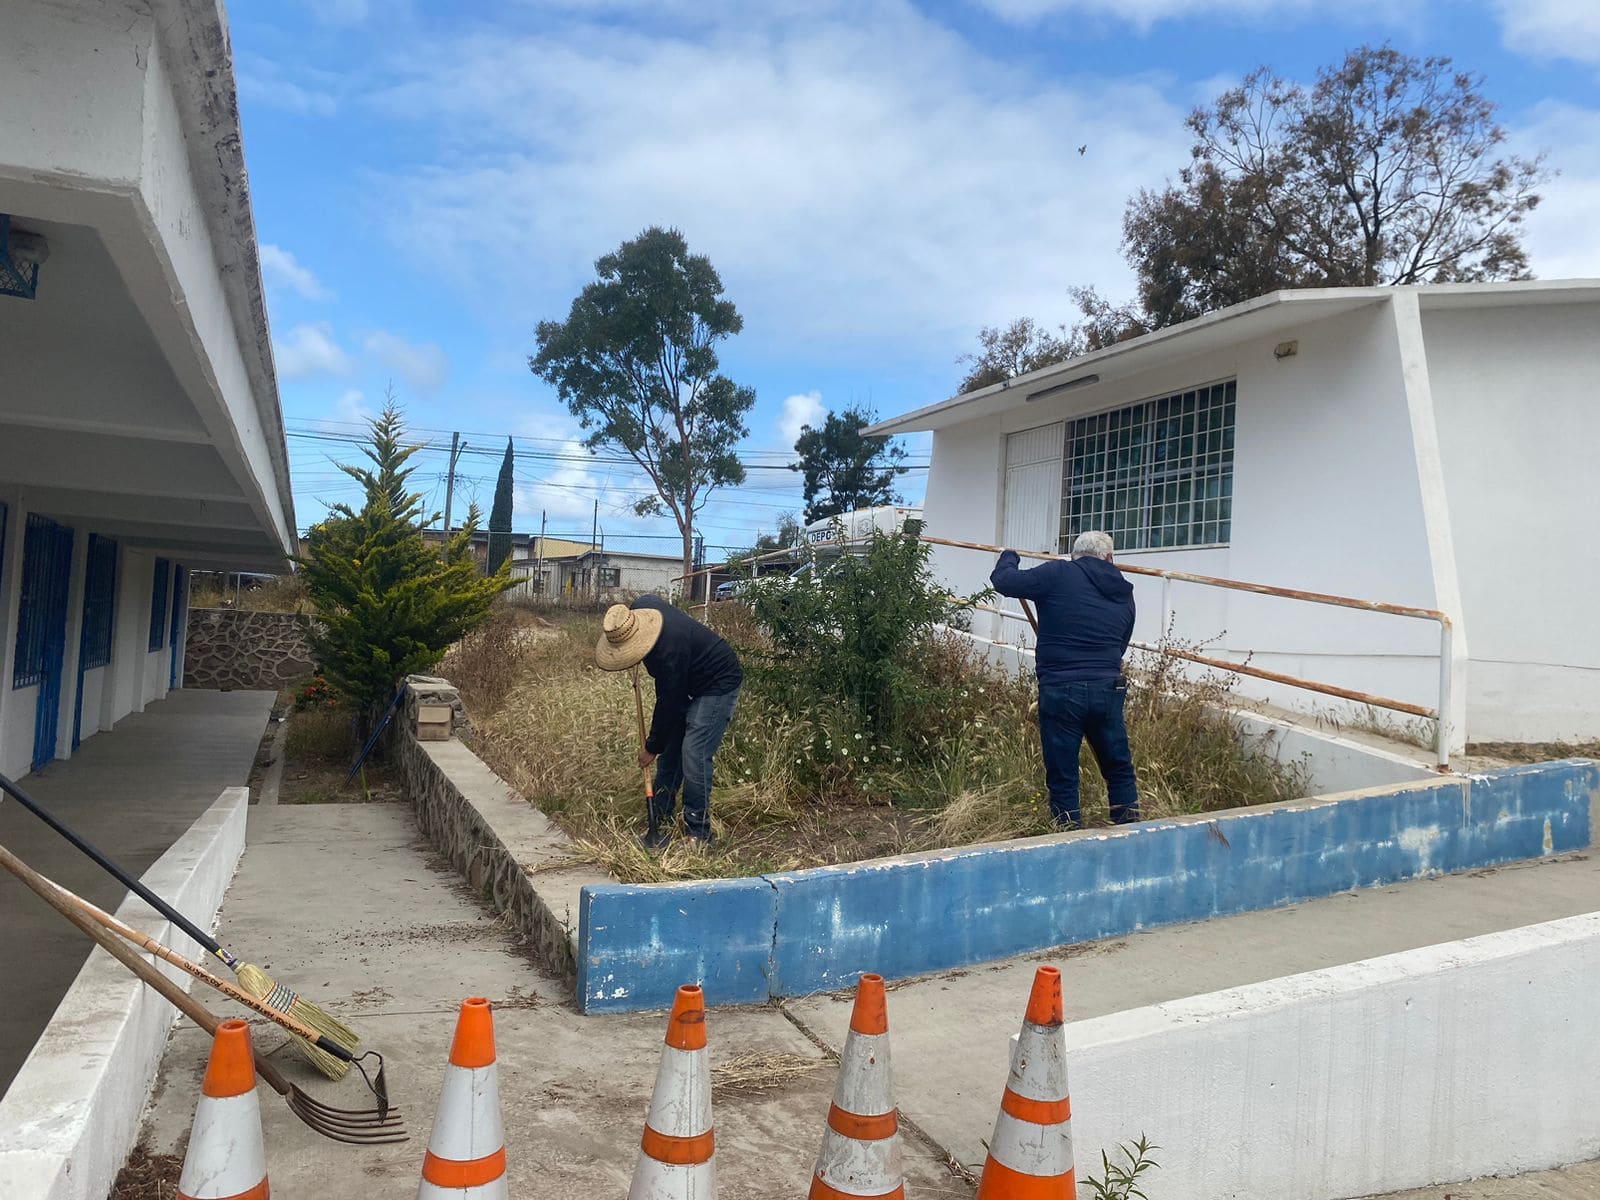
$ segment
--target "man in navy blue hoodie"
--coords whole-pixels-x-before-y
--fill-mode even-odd
[[[1075,540],[1071,560],[1054,559],[1028,570],[1020,569],[1018,553],[1005,550],[991,576],[991,583],[1000,594],[1036,602],[1039,630],[1035,664],[1039,685],[1039,723],[1052,814],[1057,824],[1068,828],[1081,824],[1079,797],[1079,756],[1082,741],[1087,737],[1107,786],[1112,821],[1121,824],[1139,820],[1136,778],[1124,720],[1126,689],[1121,666],[1136,622],[1132,586],[1112,563],[1114,545],[1109,534],[1086,531]]]

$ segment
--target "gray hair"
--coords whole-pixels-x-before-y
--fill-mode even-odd
[[[1110,559],[1114,551],[1114,542],[1110,535],[1101,531],[1087,531],[1078,535],[1072,546],[1071,557],[1075,559],[1082,557],[1092,557],[1102,559]]]

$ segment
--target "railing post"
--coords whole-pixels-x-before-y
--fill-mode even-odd
[[[1163,576],[1161,591],[1161,616],[1160,627],[1158,631],[1158,641],[1165,642],[1170,625],[1171,617],[1171,591],[1172,579],[1168,576]]]
[[[1453,694],[1453,625],[1446,615],[1440,619],[1440,662],[1436,732],[1436,759],[1438,767],[1446,772],[1449,768],[1452,731],[1450,717]]]

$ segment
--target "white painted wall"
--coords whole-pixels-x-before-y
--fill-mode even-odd
[[[124,547],[119,550],[119,596],[116,617],[114,662],[115,668],[110,720],[112,724],[123,717],[144,709],[144,677],[147,654],[148,627],[154,571],[154,555]]]
[[[91,954],[50,1024],[0,1101],[0,1195],[9,1200],[102,1200],[132,1145],[173,1023],[173,1009],[98,948]],[[230,787],[143,876],[143,883],[210,928],[244,847],[249,790]],[[131,897],[118,908],[118,917],[166,945],[193,953],[185,937],[141,901]],[[187,991],[190,977],[162,964],[157,966]]]
[[[1423,322],[1463,598],[1470,627],[1469,728],[1475,740],[1547,740],[1600,737],[1600,553],[1595,550],[1596,490],[1585,452],[1600,444],[1600,306],[1588,303],[1481,309],[1424,309]]]
[[[1600,1156],[1600,1041],[1592,1033],[1600,1022],[1600,913],[1592,913],[1067,1025],[1074,1139],[1080,1176],[1107,1150],[1145,1133],[1162,1148],[1146,1189],[1151,1200],[1332,1200],[1553,1167]]]
[[[1229,547],[1125,552],[1122,562],[1432,608],[1435,593],[1393,315],[1385,302],[1031,403],[1020,403],[996,418],[936,431],[926,510],[930,535],[995,544],[1003,534],[1000,498],[1004,437],[1011,432],[1115,408],[1222,378],[1238,379],[1232,533]],[[1437,701],[1438,631],[1431,623],[1175,583],[1167,591],[1177,638],[1208,643],[1212,652],[1290,674],[1431,706]],[[987,555],[940,549],[934,558],[954,591],[982,587],[993,564]],[[1133,577],[1139,614],[1135,640],[1156,642],[1163,628],[1162,581]],[[1246,678],[1239,691],[1286,706],[1326,710],[1337,701]],[[1276,343],[1294,339],[1299,353],[1280,362],[1272,353]],[[1003,640],[1013,640],[1021,626],[1007,621]],[[992,637],[981,616],[973,628]]]

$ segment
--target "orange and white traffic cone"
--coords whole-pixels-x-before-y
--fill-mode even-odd
[[[810,1190],[808,1200],[852,1200],[857,1197],[882,1197],[903,1200],[904,1191],[896,1105],[893,1100],[884,980],[880,975],[866,974],[860,978],[836,1088]]]
[[[474,997],[462,1003],[419,1187],[418,1200],[506,1200],[508,1190],[492,1015],[489,1000]]]
[[[249,1026],[239,1019],[221,1022],[215,1035],[177,1190],[178,1200],[268,1200],[270,1195]]]
[[[716,1186],[710,1080],[703,994],[699,985],[684,985],[677,990],[665,1040],[666,1046],[658,1073],[628,1200],[715,1200]]]
[[[1060,970],[1045,965],[1037,971],[1019,1038],[1013,1051],[1009,1076],[977,1194],[977,1200],[1074,1200],[1075,1182]]]

